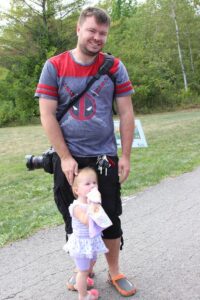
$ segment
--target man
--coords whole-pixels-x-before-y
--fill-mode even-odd
[[[71,189],[74,177],[78,174],[78,169],[87,166],[92,166],[97,169],[100,190],[102,197],[102,205],[114,224],[103,232],[104,241],[109,251],[106,257],[108,264],[110,281],[122,296],[133,295],[136,291],[135,287],[119,271],[119,253],[122,234],[121,224],[119,216],[122,212],[120,194],[120,184],[126,180],[130,171],[130,157],[134,128],[134,116],[131,99],[133,89],[126,70],[122,62],[115,58],[110,72],[115,79],[115,85],[109,75],[102,75],[68,112],[58,121],[63,109],[73,96],[78,94],[84,89],[91,77],[95,76],[104,59],[104,55],[101,51],[106,42],[110,25],[110,19],[104,10],[92,6],[82,11],[77,24],[77,44],[76,48],[51,58],[45,63],[36,92],[36,97],[39,97],[41,121],[47,135],[56,152],[54,156],[54,194],[56,203],[63,216],[68,234],[72,232],[68,208],[74,199]],[[118,161],[112,114],[112,100],[115,92],[117,109],[120,120],[120,131],[122,146],[122,154]],[[103,159],[110,166],[103,171],[99,162]]]

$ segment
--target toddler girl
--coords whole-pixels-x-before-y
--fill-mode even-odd
[[[72,222],[73,232],[68,241],[65,248],[74,259],[76,266],[78,270],[76,277],[76,287],[78,291],[79,296],[79,300],[94,300],[98,299],[99,295],[98,290],[94,289],[87,291],[87,281],[88,275],[96,261],[98,253],[104,253],[109,252],[105,245],[101,237],[101,231],[97,231],[97,234],[92,237],[89,231],[89,225],[91,222],[90,216],[95,215],[95,213],[102,209],[101,204],[101,199],[100,194],[97,189],[98,186],[97,181],[97,175],[94,169],[87,167],[88,168],[81,169],[78,174],[75,178],[73,183],[72,188],[74,194],[77,199],[70,205],[69,210],[72,218]],[[91,196],[92,191],[92,197]]]

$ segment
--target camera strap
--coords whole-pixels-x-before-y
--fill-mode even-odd
[[[115,79],[113,75],[109,72],[110,69],[113,65],[114,61],[114,57],[110,54],[105,54],[104,62],[103,63],[100,67],[97,73],[88,83],[84,89],[80,94],[76,94],[73,98],[72,96],[70,103],[66,106],[57,120],[60,121],[67,111],[86,93],[96,80],[97,80],[103,75],[107,74],[111,79],[114,83],[115,86]]]

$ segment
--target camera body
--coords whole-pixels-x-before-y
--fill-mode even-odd
[[[37,169],[41,169],[43,168],[45,172],[52,174],[53,174],[53,153],[55,152],[53,148],[51,147],[41,155],[40,156],[28,155],[25,156],[26,162],[26,166],[30,172],[31,171]]]

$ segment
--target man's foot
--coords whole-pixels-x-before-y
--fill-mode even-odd
[[[110,274],[108,274],[108,281],[121,295],[126,297],[134,295],[136,293],[136,289],[134,285],[128,280],[124,274],[119,274],[111,278]]]
[[[67,282],[67,285],[66,283],[68,290],[77,291],[76,284],[76,272],[73,273],[73,274]],[[87,289],[92,289],[94,286],[94,280],[92,278],[88,277],[87,280]]]

